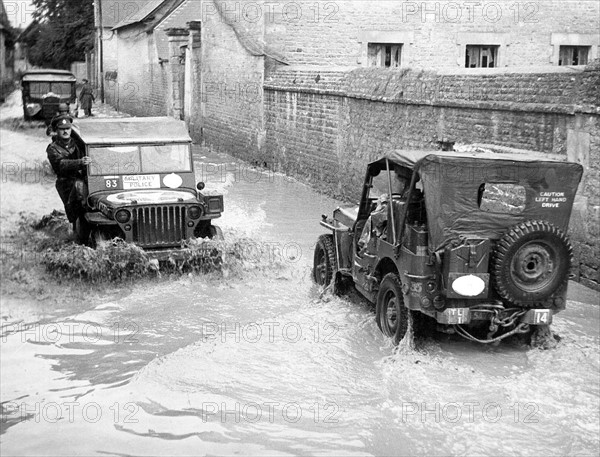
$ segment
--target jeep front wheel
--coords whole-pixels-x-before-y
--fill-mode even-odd
[[[74,230],[78,244],[86,244],[89,240],[90,235],[92,228],[91,230],[90,224],[86,221],[83,215],[77,218],[74,224]]]
[[[210,228],[210,238],[217,241],[222,241],[224,240],[224,236],[222,230],[219,226],[211,225]]]
[[[332,235],[326,234],[328,235],[321,235],[318,239],[314,253],[313,278],[316,283],[321,286],[327,286],[332,282],[334,275],[334,271],[336,263],[334,243]]]
[[[97,249],[101,244],[111,239],[106,231],[98,227],[90,230],[89,239],[89,244],[93,249]]]
[[[542,302],[548,298],[567,281],[572,257],[572,247],[566,235],[554,225],[544,221],[529,221],[517,225],[510,229],[498,242],[492,266],[493,276],[496,290],[503,299],[515,304],[533,306]]]
[[[377,324],[383,334],[391,338],[395,346],[403,339],[407,332],[408,326],[409,313],[404,304],[401,282],[398,276],[394,273],[389,273],[384,278],[380,285],[379,291],[377,296],[376,311],[376,316]]]

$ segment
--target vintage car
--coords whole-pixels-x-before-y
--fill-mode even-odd
[[[70,72],[64,70],[44,69],[30,70],[23,73],[21,78],[22,98],[24,114],[24,119],[27,121],[34,119],[44,120],[48,124],[57,113],[59,104],[64,103],[68,104],[71,111],[75,109],[76,103],[76,77]]]
[[[79,240],[92,246],[103,240],[117,237],[140,246],[160,259],[166,259],[182,246],[183,241],[193,237],[222,237],[221,230],[211,222],[220,217],[224,208],[222,195],[203,193],[204,183],[196,181],[191,147],[192,142],[184,122],[165,117],[148,117],[146,118],[84,119],[75,121],[72,135],[82,152],[91,158],[92,162],[87,168],[87,203],[84,214],[75,222],[75,230]]]
[[[351,280],[359,292],[376,305],[376,321],[382,332],[396,344],[405,336],[410,321],[420,323],[420,328],[433,328],[484,343],[496,342],[515,333],[531,333],[533,326],[550,325],[553,315],[565,308],[572,249],[567,233],[573,202],[583,171],[581,165],[541,153],[501,153],[486,150],[470,153],[431,151],[396,151],[368,165],[360,205],[355,208],[337,208],[331,217],[323,216],[321,224],[332,232],[318,238],[314,254],[314,279],[319,285],[335,287]]]

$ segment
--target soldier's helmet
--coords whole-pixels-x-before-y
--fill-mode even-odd
[[[62,114],[64,113],[68,113],[69,111],[69,106],[65,103],[60,103],[58,106],[58,113]]]

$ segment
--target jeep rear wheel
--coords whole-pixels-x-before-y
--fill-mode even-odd
[[[572,257],[572,247],[566,235],[559,229],[552,224],[544,221],[528,221],[515,226],[508,231],[498,242],[492,265],[493,278],[496,290],[502,298],[512,303],[527,306],[533,306],[542,303],[561,287],[567,281]]]
[[[314,253],[313,278],[316,283],[321,286],[327,286],[332,282],[334,275],[334,271],[336,263],[334,243],[332,235],[326,234],[328,235],[321,235],[318,239]]]
[[[377,298],[376,309],[376,318],[377,324],[384,335],[392,338],[392,342],[396,345],[403,339],[407,332],[408,328],[409,312],[404,303],[401,282],[398,276],[394,273],[390,273],[386,275],[381,283]]]

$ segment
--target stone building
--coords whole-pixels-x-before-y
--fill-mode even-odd
[[[170,98],[173,92],[170,55],[166,33],[167,24],[181,13],[178,9],[186,0],[154,0],[142,2],[113,1],[102,1],[102,22],[103,26],[102,47],[102,68],[105,100],[118,109],[134,115],[150,116],[155,115],[173,115],[173,104]],[[187,18],[176,24],[185,26]],[[179,61],[174,69],[179,70]]]
[[[519,2],[317,0],[288,2],[230,0],[190,0],[177,6],[188,9],[186,26],[175,20],[171,26],[168,86],[170,106],[161,105],[162,112],[186,119],[193,137],[249,161],[289,173],[333,195],[352,200],[358,196],[366,162],[393,148],[436,148],[449,143],[486,143],[564,155],[585,165],[586,173],[579,193],[572,225],[577,247],[577,274],[589,285],[598,285],[598,218],[600,211],[600,79],[598,22],[600,7],[596,0]],[[143,112],[132,108],[131,113],[144,114],[158,113],[140,90],[139,104],[144,106]],[[121,64],[118,60],[119,84],[123,84]],[[132,50],[126,60],[138,55],[141,51]],[[140,68],[150,63],[145,54]],[[163,8],[175,2],[159,2]],[[128,25],[129,31],[142,26]],[[191,1],[197,11],[189,11]]]
[[[35,66],[30,63],[28,57],[29,51],[29,47],[28,43],[35,41],[35,35],[39,34],[41,26],[37,20],[34,20],[22,30],[17,36],[15,46],[15,70],[18,74],[28,70],[36,68]]]
[[[9,21],[3,0],[0,0],[0,101],[4,99],[4,98],[12,88],[14,75],[14,31]]]

